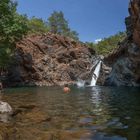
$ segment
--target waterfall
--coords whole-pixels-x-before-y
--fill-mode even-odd
[[[102,61],[100,60],[95,69],[93,73],[93,74],[90,86],[95,86],[98,79],[101,67]]]
[[[95,66],[95,70],[94,70],[90,84],[86,84],[86,83],[90,83],[83,80],[79,79],[78,80],[76,84],[78,88],[81,88],[85,86],[86,85],[87,87],[90,86],[95,86],[99,76],[102,62],[101,60],[96,60],[91,69],[92,72],[92,70]]]

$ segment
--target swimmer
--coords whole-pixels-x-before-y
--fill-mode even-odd
[[[70,87],[69,89],[68,84],[65,84],[63,89],[64,93],[69,93],[70,91]]]

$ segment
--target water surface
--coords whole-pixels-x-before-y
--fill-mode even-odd
[[[12,106],[15,111],[15,113],[6,125],[0,122],[0,126],[8,127],[8,138],[11,140],[32,140],[30,139],[39,140],[140,140],[140,88],[128,88],[120,87],[116,88],[110,87],[101,87],[97,86],[95,87],[83,88],[71,87],[71,93],[67,94],[63,93],[61,87],[30,88],[23,88],[7,89],[4,94],[3,100],[7,102]]]

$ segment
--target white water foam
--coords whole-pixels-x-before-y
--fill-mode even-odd
[[[86,81],[82,80],[79,79],[77,83],[76,83],[79,88],[81,88],[85,86],[85,82]]]

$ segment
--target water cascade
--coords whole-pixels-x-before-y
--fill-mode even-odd
[[[81,88],[84,87],[86,85],[86,86],[95,86],[97,82],[100,72],[102,61],[101,60],[98,60],[94,63],[93,67],[91,68],[91,72],[92,70],[95,67],[95,69],[92,75],[92,78],[90,83],[88,82],[89,84],[86,84],[87,82],[83,80],[79,79],[76,84],[77,84],[77,87]],[[95,67],[96,66],[96,67]]]
[[[93,73],[91,82],[90,86],[95,86],[98,79],[101,67],[102,61],[100,60],[97,65]]]

